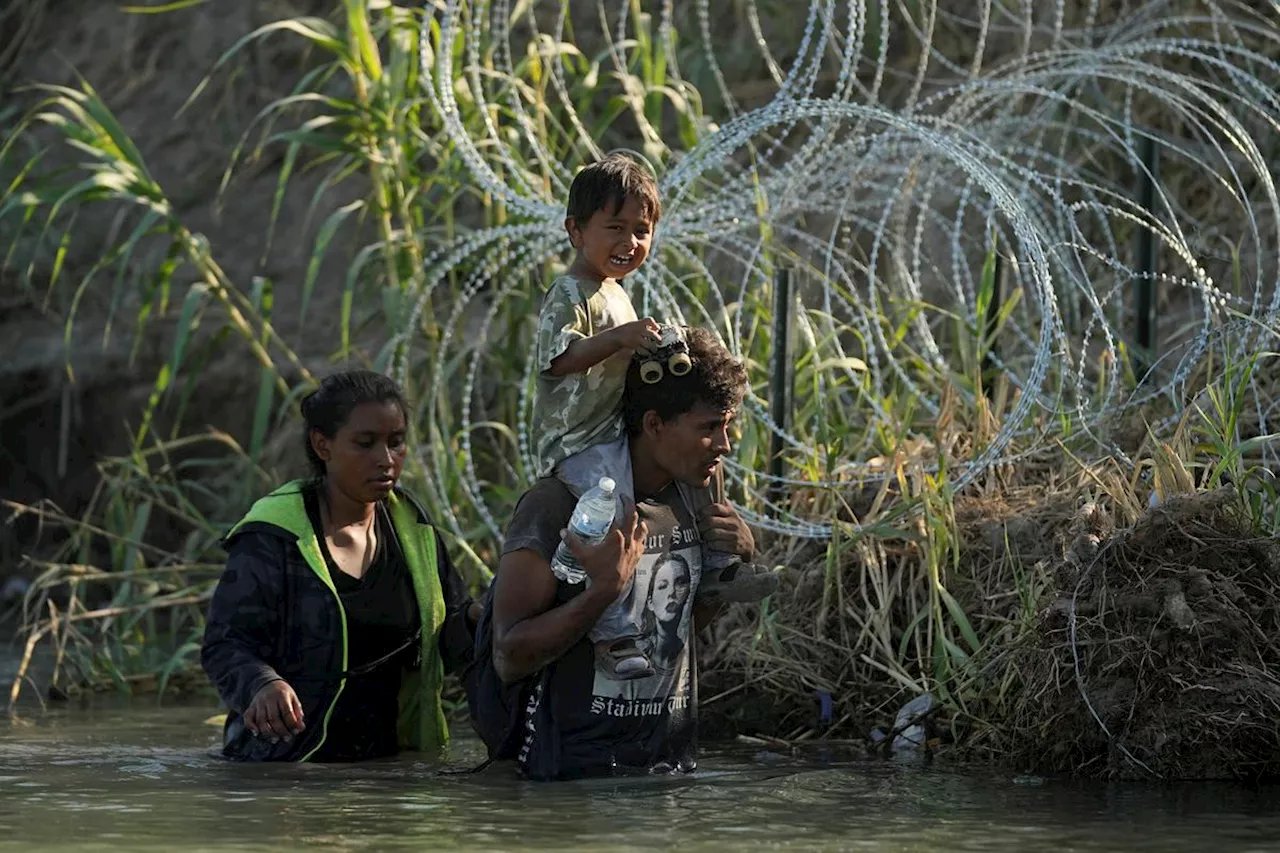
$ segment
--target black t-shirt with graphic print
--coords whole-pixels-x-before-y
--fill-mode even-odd
[[[692,612],[701,572],[701,555],[696,524],[685,500],[674,483],[654,498],[638,502],[637,511],[648,527],[645,553],[638,564],[628,600],[628,610],[640,648],[648,654],[656,672],[647,678],[615,681],[596,666],[593,644],[585,637],[540,673],[525,715],[526,737],[519,759],[521,770],[532,779],[550,779],[640,773],[693,771],[696,763],[696,665]],[[539,480],[519,501],[502,547],[504,554],[528,548],[550,561],[576,502],[571,493],[554,477]],[[557,606],[581,592],[586,586],[558,584]]]

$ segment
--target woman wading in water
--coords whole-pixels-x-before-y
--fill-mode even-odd
[[[414,500],[396,486],[406,453],[407,408],[397,385],[386,377],[366,370],[331,375],[302,402],[307,454],[316,475],[311,480],[289,482],[257,502],[226,538],[229,560],[212,598],[202,651],[202,664],[229,710],[224,730],[224,756],[249,761],[351,761],[392,755],[402,748],[433,751],[447,744],[449,734],[440,699],[444,669],[459,670],[471,657],[476,608],[449,562],[442,541]]]

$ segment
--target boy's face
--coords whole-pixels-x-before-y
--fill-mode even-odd
[[[586,223],[580,223],[573,217],[566,218],[565,225],[572,244],[579,252],[571,270],[576,274],[601,279],[609,278],[621,279],[641,266],[647,257],[651,243],[654,224],[644,212],[640,200],[628,195],[621,206],[614,212],[609,206],[596,211]]]

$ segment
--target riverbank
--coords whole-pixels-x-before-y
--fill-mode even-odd
[[[855,739],[892,725],[898,707],[927,692],[941,704],[928,726],[993,763],[1043,760],[1110,777],[1174,757],[1160,777],[1241,766],[1182,761],[1187,739],[1217,737],[1231,709],[1199,705],[1201,730],[1167,738],[1181,720],[1126,728],[1144,707],[1177,708],[1182,687],[1145,668],[1209,639],[1215,658],[1185,688],[1223,694],[1219,669],[1237,667],[1261,646],[1218,641],[1218,607],[1265,606],[1228,624],[1268,636],[1269,581],[1223,602],[1201,589],[1226,588],[1222,566],[1175,565],[1177,577],[1136,573],[1124,539],[1179,495],[1236,488],[1248,527],[1214,528],[1229,543],[1274,533],[1271,355],[1274,332],[1273,120],[1257,93],[1276,90],[1275,31],[1242,5],[1209,22],[1190,0],[1136,27],[1119,8],[1076,10],[1048,29],[1029,6],[996,21],[951,16],[925,38],[911,8],[853,4],[847,23],[819,13],[775,15],[785,43],[770,45],[757,20],[712,34],[696,3],[664,22],[672,4],[605,4],[589,38],[544,38],[568,16],[569,4],[517,4],[514,23],[472,19],[476,6],[310,1],[266,4],[184,4],[170,15],[132,16],[100,4],[65,29],[95,65],[83,87],[50,90],[0,164],[7,222],[48,224],[14,242],[4,301],[10,390],[0,391],[0,450],[17,459],[21,517],[10,525],[40,580],[30,614],[60,689],[164,689],[195,667],[206,597],[224,558],[217,539],[254,499],[298,470],[297,399],[333,368],[372,365],[400,380],[414,406],[406,484],[422,499],[462,573],[478,588],[493,566],[510,507],[530,479],[532,316],[564,253],[562,199],[573,170],[612,146],[640,149],[671,198],[655,250],[633,287],[640,311],[714,327],[749,366],[752,393],[736,425],[732,494],[759,525],[768,560],[785,566],[783,591],[762,607],[736,609],[707,636],[703,688],[710,734]],[[758,105],[734,104],[717,57],[744,52],[762,77]],[[1081,661],[1143,665],[1103,688]],[[1138,636],[1121,661],[1091,656],[1076,638],[1082,628],[1101,649]],[[1245,698],[1253,715],[1268,707],[1270,659]],[[67,74],[52,49],[32,73]],[[1160,545],[1190,556],[1193,544],[1169,535]],[[1252,577],[1270,578],[1266,559],[1248,565]],[[73,496],[62,514],[40,500]]]
[[[1181,468],[1168,461],[1157,467],[1158,490],[1095,466],[1052,485],[998,485],[956,496],[945,515],[942,544],[926,506],[911,537],[851,536],[847,547],[791,563],[777,595],[761,608],[737,608],[713,629],[701,663],[704,717],[716,735],[764,735],[787,742],[853,738],[871,744],[873,730],[892,732],[900,706],[928,692],[937,704],[924,723],[931,750],[961,762],[976,761],[1023,772],[1072,774],[1108,779],[1280,779],[1280,739],[1272,722],[1280,708],[1280,655],[1273,640],[1280,628],[1280,547],[1263,517],[1276,506],[1275,491],[1259,483],[1195,492],[1189,478],[1171,489]]]
[[[920,475],[903,477],[904,492],[885,487],[849,502],[849,523],[826,545],[761,535],[765,563],[784,565],[779,592],[761,606],[734,606],[701,637],[699,668],[702,736],[707,743],[749,741],[783,750],[834,749],[845,756],[887,753],[892,737],[877,745],[872,732],[893,733],[899,707],[927,692],[937,705],[924,722],[928,751],[952,762],[984,764],[1012,772],[1073,774],[1108,779],[1272,779],[1280,776],[1280,742],[1271,723],[1280,691],[1280,660],[1271,642],[1280,610],[1280,550],[1263,521],[1276,496],[1255,478],[1198,492],[1178,458],[1140,456],[1156,487],[1107,465],[1079,466],[1071,477],[1049,464],[1001,470],[957,495]],[[140,696],[211,696],[196,658],[198,635],[181,645],[162,609],[147,632],[125,641],[113,619],[89,619],[75,635],[63,636],[52,622],[22,685],[26,708],[69,698],[81,703],[124,688]],[[175,607],[179,623],[198,626],[204,598]],[[181,591],[171,584],[152,593],[172,598]],[[465,712],[457,712],[454,727],[467,731]],[[463,703],[459,687],[451,682],[451,700]],[[112,650],[127,655],[102,668]]]

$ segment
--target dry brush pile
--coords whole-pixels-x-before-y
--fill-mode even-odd
[[[1172,495],[1145,508],[1135,497],[1134,482],[1097,467],[1072,478],[1049,478],[1037,485],[1000,485],[955,496],[953,556],[941,576],[931,564],[927,534],[853,542],[838,563],[817,561],[785,574],[782,589],[766,607],[735,610],[713,629],[702,662],[706,721],[717,734],[763,734],[793,741],[866,738],[874,725],[888,731],[900,704],[927,690],[944,699],[929,723],[932,747],[957,760],[990,762],[1029,772],[1146,779],[1275,778],[1280,772],[1280,644],[1280,543],[1261,533],[1235,486]],[[958,612],[932,607],[930,585],[943,581]],[[824,718],[822,693],[829,695],[832,710]],[[773,552],[779,560],[806,558]]]
[[[1090,503],[1072,526],[1078,531],[1067,557],[1056,565],[1033,632],[1012,662],[1020,681],[1002,733],[1010,757],[1028,767],[1114,777],[1183,779],[1275,777],[1280,769],[1280,644],[1280,542],[1258,534],[1232,487],[1176,497],[1145,512],[1135,525],[1113,532],[1106,512]]]

